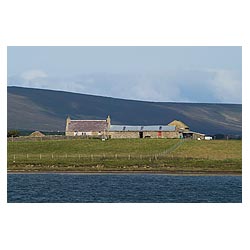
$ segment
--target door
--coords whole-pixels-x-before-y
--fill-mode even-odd
[[[139,138],[143,138],[143,132],[139,132]]]
[[[160,137],[161,139],[162,135],[162,131],[158,131],[158,137]]]

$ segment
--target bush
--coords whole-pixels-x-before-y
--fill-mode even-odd
[[[11,130],[7,132],[7,137],[18,137],[20,134],[21,133],[17,130]]]

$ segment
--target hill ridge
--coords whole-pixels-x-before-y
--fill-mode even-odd
[[[174,102],[161,102],[143,101],[85,94],[55,90],[41,89],[10,86],[7,87],[8,97],[8,129],[20,129],[50,131],[64,131],[65,127],[65,121],[68,114],[73,119],[105,119],[107,115],[111,115],[111,124],[149,125],[160,124],[167,124],[175,119],[180,120],[189,125],[192,130],[208,134],[222,133],[227,134],[241,134],[242,130],[242,104],[198,103]]]

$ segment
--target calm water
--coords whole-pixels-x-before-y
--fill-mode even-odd
[[[241,176],[181,176],[148,174],[8,174],[8,202],[72,202],[70,203],[82,202],[148,202],[152,203],[161,202],[167,203],[172,202],[231,202],[242,202],[242,181]]]

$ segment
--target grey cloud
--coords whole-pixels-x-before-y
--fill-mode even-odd
[[[212,72],[214,76],[213,78],[210,82],[213,90],[214,96],[219,100],[223,102],[242,102],[242,90],[241,77],[237,72],[225,70],[216,70]]]
[[[98,95],[129,99],[153,101],[209,102],[214,102],[241,103],[241,72],[235,72],[227,70],[221,70],[206,69],[202,70],[177,70],[167,71],[161,74],[149,74],[145,73],[139,74],[106,74],[102,73],[85,75],[81,75],[63,78],[48,76],[45,72],[37,70],[24,73],[19,76],[13,76],[8,78],[8,84],[10,85],[61,90],[87,94],[91,94]]]

